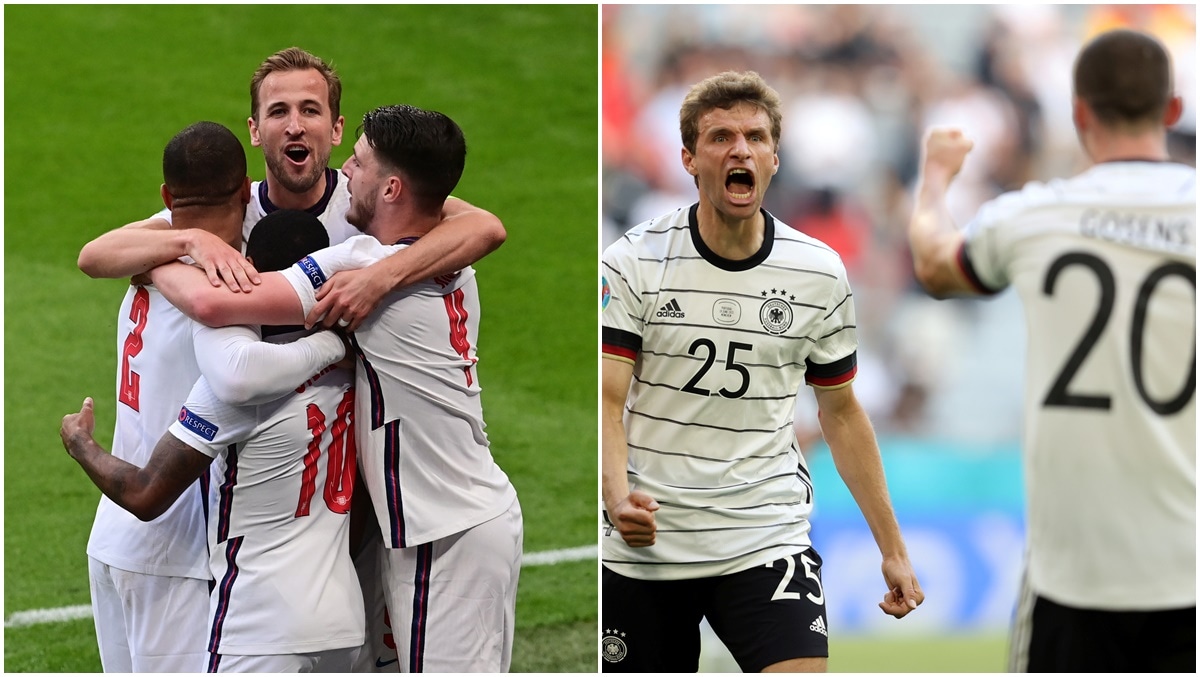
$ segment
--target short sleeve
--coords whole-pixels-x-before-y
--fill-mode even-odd
[[[642,311],[642,295],[637,279],[636,255],[628,238],[622,238],[608,248],[603,255],[601,272],[602,338],[602,353],[605,357],[634,363],[641,348],[644,321]]]
[[[857,330],[853,294],[844,268],[840,262],[823,319],[811,339],[816,343],[806,360],[805,380],[810,386],[829,389],[842,387],[853,381],[857,370]]]
[[[978,211],[975,217],[965,228],[963,242],[958,253],[958,264],[964,276],[978,293],[988,295],[999,293],[1011,283],[1007,268],[1010,256],[1001,237],[1003,225],[1020,202],[1020,193],[1009,193],[984,204]]]
[[[362,235],[351,238],[340,244],[323,249],[313,253],[282,272],[286,280],[290,283],[300,299],[306,316],[316,303],[316,292],[331,276],[340,271],[364,268],[389,255],[401,247],[381,245],[373,236]]]
[[[192,389],[175,422],[170,426],[169,431],[173,436],[201,453],[214,458],[229,445],[247,441],[257,423],[257,410],[253,407],[237,407],[223,403],[215,395],[202,375]]]

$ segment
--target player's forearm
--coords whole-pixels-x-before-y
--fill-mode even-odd
[[[460,205],[451,210],[451,203],[462,203],[451,199],[443,220],[435,227],[410,246],[369,267],[373,275],[378,275],[386,282],[387,288],[395,290],[420,281],[456,272],[473,264],[500,246],[506,240],[506,231],[498,218],[485,211]]]
[[[115,278],[128,277],[146,272],[154,267],[174,260],[186,254],[191,235],[190,230],[171,230],[169,225],[164,219],[152,218],[110,231],[91,241],[82,248],[77,263],[81,271],[93,278]]]
[[[261,284],[248,293],[234,292],[224,287],[213,287],[203,272],[194,267],[179,263],[171,263],[152,269],[149,273],[151,280],[172,305],[191,318],[209,327],[217,327],[241,324],[289,325],[303,323],[304,315],[301,303],[292,287],[279,272],[263,273]]]
[[[140,468],[110,454],[91,438],[76,436],[69,441],[68,450],[96,486],[115,503],[143,521],[150,521],[163,513],[171,504],[157,505],[147,490],[149,484]]]
[[[821,411],[821,426],[839,474],[850,491],[865,518],[883,557],[907,557],[906,549],[891,504],[877,441],[866,413],[856,403],[843,411],[835,412]]]
[[[630,490],[628,479],[628,450],[623,423],[618,416],[614,423],[606,414],[602,429],[602,497],[606,508],[611,508],[629,496]]]
[[[235,405],[251,405],[272,401],[290,392],[323,369],[342,359],[345,354],[344,343],[333,332],[321,331],[289,343],[275,344],[261,341],[243,333],[212,337],[215,341],[196,340],[196,355],[199,366],[214,394],[224,402]]]
[[[921,174],[916,192],[913,214],[909,224],[908,235],[915,276],[925,289],[935,295],[941,295],[948,291],[945,287],[949,281],[944,279],[948,262],[952,262],[962,239],[961,233],[955,225],[946,205],[946,194],[952,177],[937,169],[928,169]]]

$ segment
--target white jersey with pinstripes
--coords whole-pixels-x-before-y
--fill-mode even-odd
[[[359,361],[356,369],[358,442],[364,477],[388,548],[416,546],[463,531],[508,511],[517,493],[493,458],[485,432],[479,384],[475,366],[480,309],[473,268],[456,273],[427,280],[390,294],[350,337]],[[327,278],[340,270],[363,268],[410,244],[384,245],[365,235],[314,253],[283,273],[300,297],[306,315],[315,304],[315,293]]]
[[[218,400],[203,377],[197,382],[169,432],[179,440],[215,459],[210,470],[208,543],[215,587],[210,596],[210,654],[255,655],[305,653],[356,646],[364,641],[365,617],[362,594],[349,552],[349,508],[355,481],[356,455],[353,434],[354,391],[350,372],[329,366],[288,395],[261,405],[233,406]]]
[[[856,330],[852,295],[840,257],[827,246],[784,225],[764,211],[765,235],[761,251],[746,260],[732,261],[716,256],[698,235],[695,205],[636,226],[603,255],[603,349],[605,357],[629,360],[635,366],[624,417],[628,448],[628,483],[658,500],[656,545],[632,549],[610,528],[603,539],[603,565],[625,576],[646,579],[684,579],[728,574],[793,554],[809,546],[809,518],[814,500],[811,478],[792,431],[794,401],[801,384],[835,388],[851,381],[856,369]]]
[[[983,292],[996,292],[1012,284],[1024,304],[1028,335],[1026,364],[1024,456],[1028,507],[1028,580],[1035,593],[1067,606],[1105,610],[1168,609],[1196,604],[1195,214],[1195,169],[1179,164],[1131,161],[1099,164],[1071,179],[1032,184],[985,204],[971,224],[959,260],[968,278]]]

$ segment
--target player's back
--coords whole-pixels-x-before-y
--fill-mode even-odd
[[[200,373],[193,351],[190,320],[176,309],[151,285],[130,285],[119,311],[117,331],[117,400],[112,455],[143,468],[163,432],[175,421],[179,408]],[[89,555],[118,569],[156,575],[207,578],[207,549],[204,537],[204,500],[200,482],[196,483],[157,519],[144,523],[102,495],[87,548]]]
[[[1028,326],[1025,452],[1029,510],[1030,576],[1035,591],[1063,604],[1116,609],[1187,606],[1195,603],[1195,171],[1189,167],[1167,163],[1119,162],[1099,165],[1072,179],[1032,185],[989,206],[972,226],[971,257],[987,287],[1011,281],[1022,298]]]
[[[329,367],[300,387],[295,393],[262,405],[234,407],[219,402],[201,378],[188,401],[188,409],[171,431],[181,439],[199,434],[210,448],[224,448],[211,465],[209,542],[215,587],[211,599],[212,620],[209,650],[217,653],[243,655],[302,653],[355,646],[364,640],[364,616],[362,595],[349,553],[349,511],[356,469],[356,455],[353,437],[353,377],[348,371]],[[201,422],[190,426],[185,415]]]

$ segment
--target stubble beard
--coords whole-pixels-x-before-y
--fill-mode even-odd
[[[351,198],[350,205],[346,213],[345,220],[361,232],[365,233],[370,223],[374,217],[374,210],[373,205],[360,203]]]
[[[279,150],[264,153],[268,170],[276,179],[283,188],[292,193],[302,194],[312,189],[323,176],[327,167],[330,153],[326,153],[322,156],[314,152],[310,155],[314,161],[310,170],[305,174],[298,176],[291,172],[291,166],[283,152]]]

